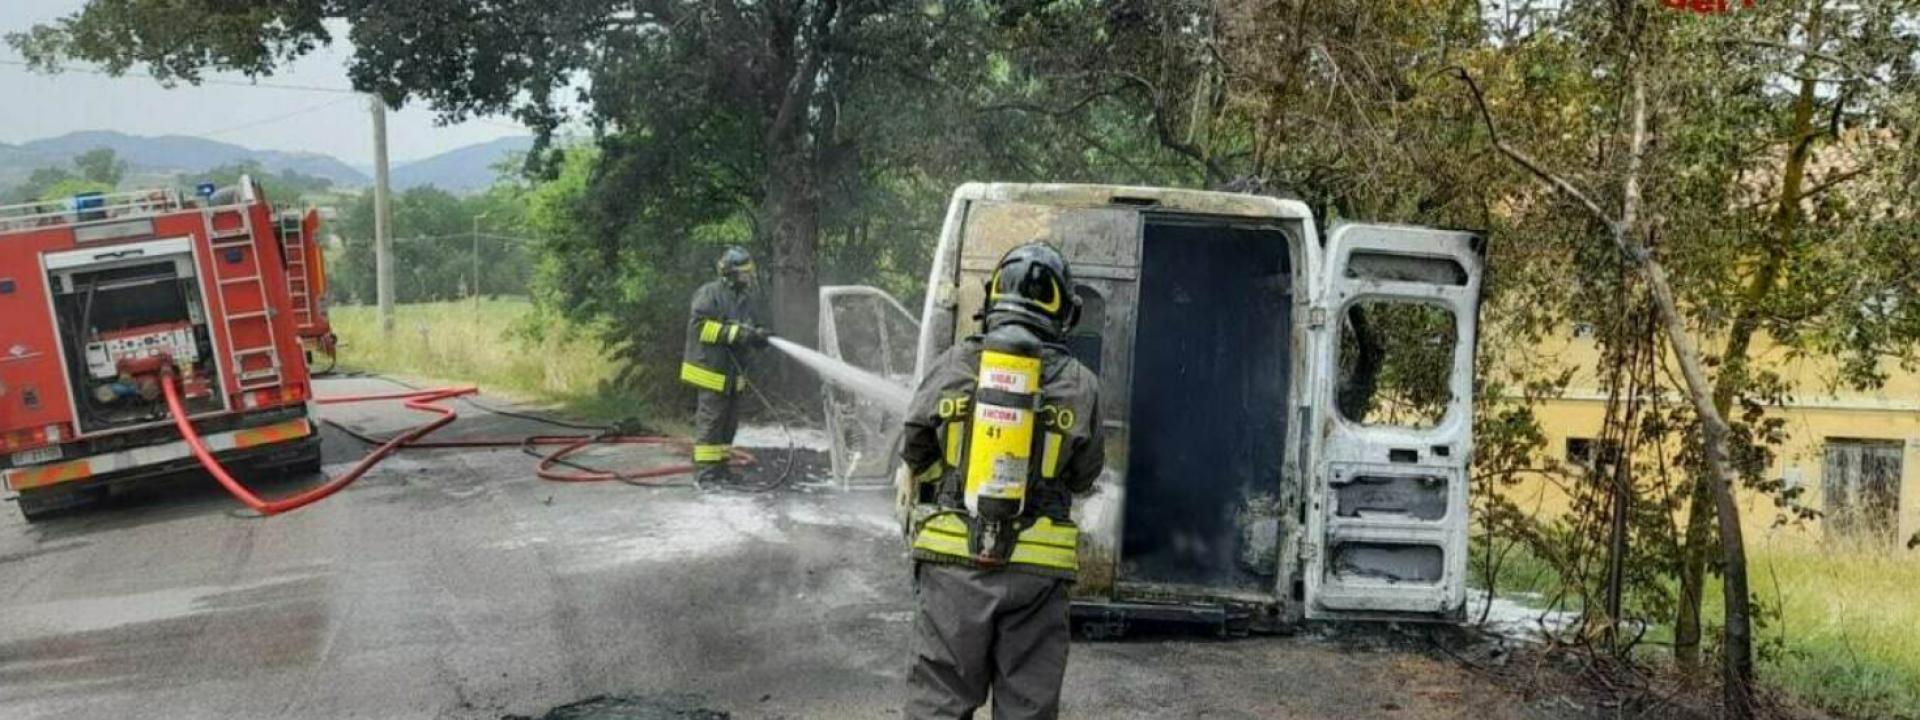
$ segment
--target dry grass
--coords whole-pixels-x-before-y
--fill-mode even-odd
[[[523,298],[412,304],[397,306],[394,332],[390,338],[380,336],[375,308],[362,306],[335,307],[330,311],[334,327],[341,339],[340,364],[341,370],[377,372],[473,383],[487,390],[527,400],[558,405],[583,416],[608,419],[646,414],[637,402],[614,389],[619,367],[592,335],[540,311]]]

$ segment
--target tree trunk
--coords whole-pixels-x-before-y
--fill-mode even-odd
[[[772,254],[770,272],[774,332],[792,341],[812,348],[817,342],[818,312],[818,265],[819,205],[810,153],[790,146],[774,150],[768,169],[769,175],[763,210],[771,236]]]
[[[1496,149],[1569,198],[1578,201],[1593,217],[1605,223],[1615,248],[1639,270],[1655,303],[1664,333],[1678,361],[1689,398],[1701,425],[1700,439],[1709,475],[1707,482],[1715,506],[1722,553],[1725,603],[1723,686],[1726,716],[1740,720],[1753,718],[1751,613],[1743,535],[1727,448],[1731,433],[1723,415],[1717,410],[1702,361],[1676,301],[1664,266],[1652,256],[1643,237],[1641,182],[1649,140],[1645,58],[1637,45],[1628,49],[1631,131],[1619,220],[1615,220],[1592,197],[1500,138],[1482,92],[1464,67],[1452,71],[1468,85]],[[1624,37],[1640,38],[1632,6],[1621,19]]]
[[[1723,592],[1725,596],[1723,690],[1726,717],[1745,720],[1753,715],[1750,596],[1748,590],[1743,534],[1727,449],[1732,434],[1722,414],[1717,410],[1701,359],[1679,310],[1663,265],[1652,257],[1642,237],[1640,178],[1648,140],[1645,59],[1636,49],[1629,56],[1632,109],[1629,166],[1624,184],[1622,217],[1615,229],[1615,242],[1641,268],[1657,306],[1668,340],[1679,362],[1687,389],[1700,423],[1703,446],[1723,554]]]
[[[818,253],[820,228],[819,163],[810,134],[812,120],[810,114],[839,6],[838,0],[823,0],[810,6],[805,2],[776,3],[769,41],[772,84],[763,88],[767,123],[763,140],[766,162],[766,188],[762,207],[763,226],[771,232],[772,320],[776,334],[808,347],[817,346],[818,310]],[[794,383],[786,383],[790,389],[799,389]]]
[[[1774,290],[1801,218],[1801,206],[1807,164],[1810,158],[1813,135],[1812,120],[1817,97],[1813,55],[1804,55],[1800,68],[1802,79],[1794,108],[1789,153],[1783,166],[1780,195],[1766,247],[1761,252],[1758,268],[1742,294],[1741,303],[1728,333],[1713,394],[1713,406],[1723,418],[1731,409],[1732,401],[1745,386],[1751,342],[1759,327],[1763,302]],[[1693,484],[1679,576],[1681,591],[1675,622],[1674,653],[1677,662],[1686,667],[1698,667],[1701,635],[1701,608],[1706,568],[1714,549],[1710,530],[1716,510],[1711,484],[1698,480]],[[1810,49],[1817,49],[1822,39],[1822,4],[1817,2],[1809,9],[1806,41]]]

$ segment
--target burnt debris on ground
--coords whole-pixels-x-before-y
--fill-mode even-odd
[[[665,696],[622,696],[602,695],[558,706],[539,716],[505,715],[500,720],[730,720],[731,714],[701,707],[699,699],[692,696],[669,695]]]

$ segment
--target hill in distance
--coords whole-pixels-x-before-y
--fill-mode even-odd
[[[326,154],[253,149],[229,143],[187,136],[141,137],[113,131],[89,130],[13,145],[0,143],[0,189],[21,183],[36,168],[70,165],[74,156],[100,147],[110,148],[129,165],[130,177],[163,177],[201,172],[252,160],[271,173],[290,171],[326,179],[343,188],[372,186],[371,174]],[[394,166],[392,184],[397,191],[430,184],[453,193],[478,192],[492,185],[498,175],[495,166],[532,146],[532,137],[520,136],[497,139]]]
[[[393,169],[391,183],[395,190],[431,185],[456,194],[482,191],[493,184],[498,174],[496,166],[517,154],[526,152],[532,146],[533,138],[526,136],[514,136],[460,148],[419,160],[399,165]]]
[[[364,186],[370,184],[368,177],[340,160],[324,154],[253,149],[208,139],[184,136],[140,137],[112,131],[90,130],[14,145],[0,144],[0,185],[16,184],[37,168],[69,165],[73,157],[96,148],[109,148],[128,163],[130,170],[142,173],[198,173],[217,167],[252,160],[269,172],[292,171],[329,180],[341,186]]]

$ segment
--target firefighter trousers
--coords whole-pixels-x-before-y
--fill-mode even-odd
[[[701,389],[697,392],[697,403],[694,425],[695,440],[694,463],[703,477],[722,472],[730,460],[731,447],[738,427],[738,410],[739,394],[735,392],[717,392]]]
[[[968,719],[991,695],[993,720],[1056,719],[1070,640],[1069,581],[1010,570],[990,570],[922,562],[915,568],[916,622],[913,663],[908,675],[909,688],[905,716],[909,720]]]

